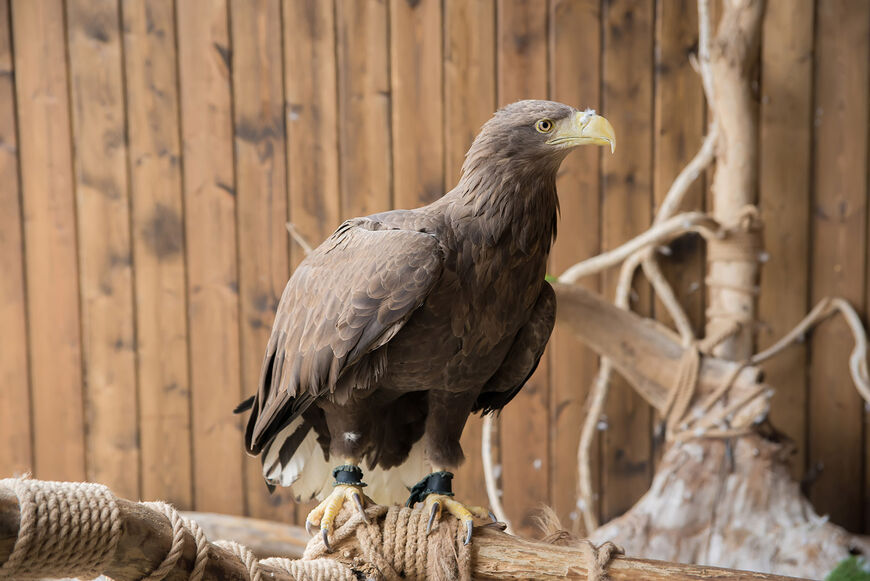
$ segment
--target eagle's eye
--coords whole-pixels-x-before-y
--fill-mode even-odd
[[[545,134],[551,132],[553,129],[554,123],[549,119],[544,118],[536,122],[535,127],[538,132]]]

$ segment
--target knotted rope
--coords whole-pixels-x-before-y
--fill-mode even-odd
[[[577,544],[584,554],[587,565],[587,577],[588,581],[604,581],[608,578],[606,572],[606,568],[614,556],[624,553],[623,549],[611,542],[606,542],[599,546],[594,545],[591,541],[584,539]]]
[[[20,523],[18,535],[10,556],[0,568],[0,578],[27,579],[70,576],[89,579],[99,576],[111,561],[121,535],[121,519],[115,497],[107,487],[98,484],[49,482],[29,479],[2,479],[0,485],[12,490],[19,500]]]

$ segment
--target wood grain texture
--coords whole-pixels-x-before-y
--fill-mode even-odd
[[[365,215],[390,209],[392,202],[392,145],[390,128],[391,110],[388,33],[389,19],[386,0],[367,0],[359,2],[336,2],[337,57],[339,102],[339,132],[341,217],[345,218]]]
[[[60,1],[33,2],[18,0],[12,3],[12,11],[21,180],[23,204],[26,278],[34,444],[34,474],[40,478],[80,480],[85,478],[85,457],[78,270],[68,82],[63,6]]]
[[[615,247],[646,229],[651,219],[652,142],[653,138],[652,101],[653,64],[652,59],[654,4],[648,0],[615,0],[607,5],[604,14],[604,93],[602,97],[602,109],[621,138],[615,155],[605,156],[603,161],[602,250]],[[620,378],[614,375],[605,409],[607,427],[603,435],[602,488],[608,490],[602,503],[604,521],[623,513],[648,489],[651,476],[651,408]],[[635,285],[632,308],[646,315],[650,312],[650,289],[645,283]],[[606,297],[613,298],[618,272],[604,272],[602,289]]]
[[[240,514],[243,507],[242,481],[241,420],[231,412],[240,400],[239,322],[235,178],[234,171],[230,67],[232,63],[226,2],[217,1],[204,4],[184,2],[176,3],[177,13],[182,139],[184,157],[183,168],[188,289],[193,442],[194,504],[200,510]]]
[[[705,103],[700,77],[691,66],[689,56],[697,52],[698,40],[697,3],[691,0],[666,1],[656,2],[656,56],[655,65],[653,197],[656,209],[660,206],[675,178],[700,148],[705,132]],[[670,244],[671,255],[657,255],[662,270],[687,314],[697,335],[702,334],[704,322],[704,275],[705,267],[702,239],[698,236],[685,236]],[[692,186],[684,199],[681,210],[700,210],[704,208],[703,192],[704,180],[698,180]],[[654,306],[656,319],[672,325],[671,319],[662,303],[657,300]]]
[[[192,464],[187,315],[184,248],[184,216],[182,196],[180,125],[174,7],[171,0],[124,0],[121,6],[124,35],[125,79],[128,129],[133,251],[135,274],[136,351],[139,388],[139,416],[143,499],[165,499],[180,507],[192,507]]]
[[[812,220],[812,259],[811,303],[830,295],[841,296],[861,308],[865,295],[867,252],[867,180],[866,163],[868,152],[867,134],[868,112],[868,51],[870,47],[870,4],[860,1],[838,0],[817,5],[815,87],[814,186]],[[809,405],[812,412],[809,427],[809,463],[823,463],[823,472],[813,487],[811,497],[820,513],[829,513],[834,521],[853,531],[862,527],[862,512],[856,509],[862,502],[862,444],[863,402],[853,386],[847,367],[846,355],[852,349],[853,339],[842,320],[827,323],[814,331],[811,343]]]
[[[17,132],[15,98],[15,72],[12,54],[10,7],[8,0],[0,3],[0,271],[3,275],[0,279],[0,327],[4,334],[3,346],[0,350],[0,440],[0,472],[18,474],[31,470],[33,465],[29,377],[28,373],[26,303],[23,263],[22,218],[20,199]]]
[[[814,2],[805,0],[788,4],[773,2],[767,5],[763,23],[761,81],[759,187],[759,208],[766,219],[764,235],[765,251],[771,259],[762,266],[758,310],[761,324],[757,338],[759,348],[764,349],[793,328],[809,309],[809,238],[811,178],[813,52]],[[795,441],[795,455],[792,461],[792,474],[799,480],[806,470],[807,446],[807,357],[805,344],[792,347],[764,365],[768,381],[778,387],[771,404],[771,418],[775,426]]]
[[[458,181],[465,154],[481,126],[489,119],[496,107],[495,42],[495,0],[446,0],[444,6],[444,129],[445,187],[450,190]],[[484,478],[481,450],[482,417],[476,415],[469,418],[462,435],[461,444],[466,460],[455,476],[454,488],[463,500],[473,505],[488,506],[489,502],[483,486]]]
[[[70,74],[79,264],[86,421],[86,478],[107,484],[124,496],[139,498],[139,453],[133,293],[124,95],[122,71],[122,46],[118,5],[114,0],[71,0],[66,3],[67,31]]]
[[[502,474],[503,502],[514,530],[520,534],[533,534],[536,530],[533,518],[539,511],[541,503],[549,503],[550,452],[548,423],[550,400],[549,380],[550,376],[549,353],[545,353],[536,371],[512,402],[502,410],[500,417],[500,435]],[[500,106],[522,99],[546,99],[548,94],[547,58],[548,50],[547,15],[535,2],[519,0],[500,0],[498,4],[497,34],[498,44],[497,97]]]
[[[230,7],[235,155],[239,270],[242,388],[245,395],[255,391],[279,298],[288,278],[288,255],[286,170],[281,6],[279,0],[231,0]],[[270,495],[264,483],[260,459],[245,456],[246,495],[246,515],[293,523],[295,509],[289,494]]]
[[[398,208],[412,208],[432,202],[444,194],[443,71],[442,50],[443,46],[442,5],[441,0],[425,0],[414,2],[403,0],[391,0],[390,9],[391,75],[394,189],[394,206]]]
[[[582,523],[577,506],[578,474],[577,455],[581,425],[585,416],[586,398],[597,369],[597,357],[565,329],[557,326],[549,343],[551,358],[551,394],[549,423],[552,436],[551,487],[551,504],[565,527],[576,531]],[[600,3],[596,0],[557,0],[552,3],[550,14],[552,41],[550,77],[553,99],[581,109],[590,108],[600,109],[601,60]],[[578,261],[597,254],[600,248],[600,158],[610,153],[595,147],[580,147],[569,155],[561,167],[557,182],[561,211],[558,237],[551,254],[549,269],[555,276]],[[597,481],[600,442],[593,443],[593,481]],[[584,288],[599,291],[600,278],[596,276],[580,281]]]
[[[340,223],[338,120],[338,97],[336,59],[335,10],[332,3],[315,0],[285,0],[283,6],[284,39],[294,39],[284,43],[285,89],[287,140],[288,194],[290,219],[301,236],[313,247],[327,238]],[[295,266],[305,257],[304,249],[295,242],[291,242],[291,264]]]

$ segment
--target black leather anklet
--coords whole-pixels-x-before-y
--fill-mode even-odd
[[[345,485],[363,487],[367,486],[362,480],[363,472],[359,466],[353,465],[342,465],[333,469],[332,475],[335,480],[332,486]]]
[[[421,502],[430,494],[437,494],[445,496],[453,496],[452,485],[453,473],[446,471],[440,471],[429,474],[411,488],[409,498],[405,506],[413,506],[416,502]]]

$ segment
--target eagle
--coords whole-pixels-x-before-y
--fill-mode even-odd
[[[486,518],[488,511],[455,501],[450,480],[464,458],[459,440],[469,414],[498,412],[516,396],[538,365],[555,321],[556,296],[545,278],[548,255],[556,233],[559,206],[556,188],[556,174],[567,153],[580,144],[616,145],[613,128],[604,117],[552,101],[524,100],[502,107],[483,126],[466,155],[458,185],[431,204],[419,208],[394,210],[348,220],[305,258],[291,276],[280,299],[255,394],[236,409],[250,412],[244,436],[247,453],[261,456],[266,485],[289,487],[297,500],[323,499],[306,519],[306,527],[319,526],[326,547],[336,516],[346,501],[364,514],[365,503],[395,503],[410,495],[409,504],[422,502],[430,512],[429,525],[445,511],[464,522],[469,542],[474,517]]]

